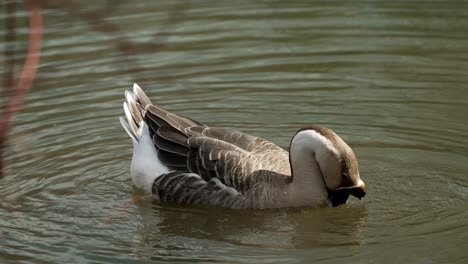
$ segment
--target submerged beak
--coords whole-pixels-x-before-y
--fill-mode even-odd
[[[365,196],[366,192],[365,183],[361,180],[359,180],[358,184],[355,186],[351,187],[339,188],[333,191],[327,188],[329,197],[333,207],[346,203],[348,198],[350,194],[354,196],[359,199],[363,198]]]
[[[360,199],[364,197],[366,193],[366,189],[365,184],[362,180],[359,180],[358,184],[350,189],[349,190],[351,195],[355,196],[356,198]]]

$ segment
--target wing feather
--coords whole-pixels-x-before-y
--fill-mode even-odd
[[[138,85],[134,84],[133,93],[127,91],[124,109],[128,122],[121,120],[124,127],[133,139],[138,142],[142,126],[146,123],[153,143],[157,151],[158,160],[164,165],[168,167],[171,172],[160,175],[154,181],[152,190],[154,195],[162,201],[178,203],[228,207],[233,208],[263,208],[282,207],[287,200],[282,197],[291,175],[288,152],[282,148],[266,140],[237,131],[223,128],[213,128],[191,119],[176,115],[152,103]]]
[[[287,200],[283,199],[284,191],[284,184],[285,179],[284,175],[262,171],[258,171],[253,175],[253,179],[248,182],[252,185],[248,192],[242,193],[235,189],[225,185],[217,178],[213,178],[208,181],[202,178],[197,174],[179,172],[175,171],[163,175],[157,178],[154,183],[152,189],[155,198],[163,202],[171,202],[186,205],[198,205],[231,208],[255,208],[259,209],[268,208],[283,207]],[[255,180],[258,176],[262,180]],[[275,185],[278,188],[270,188]]]
[[[172,169],[176,169],[185,172],[191,172],[196,174],[206,181],[217,179],[224,185],[237,189],[242,193],[246,193],[253,184],[247,184],[254,180],[263,180],[263,178],[253,177],[255,171],[269,171],[290,176],[288,151],[266,140],[237,131],[221,128],[212,128],[190,119],[173,114],[158,106],[147,104],[145,110],[145,120],[153,132],[153,142],[158,150],[158,156],[162,163]]]

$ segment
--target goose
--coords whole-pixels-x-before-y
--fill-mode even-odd
[[[148,97],[138,85],[134,83],[132,91],[125,91],[124,111],[126,119],[120,116],[120,122],[132,140],[133,150],[130,173],[135,186],[150,193],[154,199],[164,203],[172,203],[184,205],[232,208],[236,209],[245,208],[259,209],[297,207],[334,207],[346,203],[350,194],[360,199],[366,195],[365,183],[361,180],[355,155],[351,148],[332,130],[318,125],[312,125],[298,130],[291,140],[288,151],[267,140],[234,130],[223,128],[211,127],[194,120],[174,114],[152,103]]]

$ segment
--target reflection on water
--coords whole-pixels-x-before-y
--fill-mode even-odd
[[[247,210],[234,210],[157,206],[149,206],[145,203],[138,207],[138,213],[142,218],[142,225],[134,236],[136,254],[140,257],[146,259],[162,259],[176,255],[187,260],[203,256],[212,255],[216,256],[213,260],[219,259],[230,248],[238,248],[235,253],[247,260],[251,257],[260,256],[271,254],[281,258],[286,257],[291,250],[309,250],[317,248],[348,247],[361,245],[363,238],[362,231],[366,223],[367,213],[364,207],[343,207],[336,209],[312,209],[300,210],[296,209],[255,211]],[[186,256],[186,250],[192,251],[190,257]],[[206,243],[211,246],[196,245],[200,243]],[[186,249],[187,240],[192,241]],[[249,248],[249,252],[244,252],[245,248]]]
[[[42,1],[45,26],[40,66],[25,108],[18,117],[8,140],[5,174],[0,183],[0,262],[128,262],[142,260],[209,262],[302,263],[307,262],[346,263],[465,263],[468,255],[462,248],[468,243],[467,201],[468,193],[467,87],[468,26],[464,11],[468,5],[457,1],[392,3],[362,1],[344,2],[261,2],[163,1],[140,1],[129,3],[122,1],[69,1],[66,6],[60,1]],[[131,198],[142,193],[132,187],[129,177],[131,143],[119,123],[123,91],[137,81],[154,101],[172,111],[217,126],[231,127],[266,138],[286,147],[297,128],[318,122],[335,130],[353,147],[358,158],[362,176],[368,187],[368,195],[361,201],[354,199],[341,208],[261,211],[188,208],[154,203],[148,195],[134,203]],[[7,46],[0,41],[0,64],[4,65],[7,56],[13,56],[17,66],[23,64],[29,15],[20,0],[17,4],[14,52],[3,52]],[[0,39],[5,39],[5,5],[0,3]],[[7,68],[0,67],[2,77]]]

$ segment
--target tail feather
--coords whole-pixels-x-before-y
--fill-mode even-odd
[[[141,131],[139,131],[139,127],[137,123],[136,123],[134,119],[127,103],[128,102],[124,102],[123,106],[126,118],[129,125],[134,135],[135,135],[139,138],[140,134],[141,136]]]
[[[131,173],[132,179],[135,185],[140,188],[151,192],[151,188],[155,179],[169,171],[168,166],[163,164],[158,157],[158,150],[153,142],[153,137],[157,129],[150,127],[151,123],[145,122],[145,107],[152,103],[137,84],[134,84],[133,91],[125,91],[125,101],[123,105],[125,116],[120,118],[120,122],[133,141],[133,155],[131,165]],[[174,159],[171,164],[178,160]]]
[[[133,89],[133,94],[134,94],[141,105],[142,108],[145,109],[147,105],[152,105],[152,103],[151,101],[139,86],[135,83],[134,82]]]
[[[122,117],[120,117],[120,122],[123,127],[128,134],[132,139],[135,142],[139,142],[139,137],[135,134],[133,130],[130,126],[128,122]]]
[[[129,91],[125,91],[125,98],[126,100],[123,104],[126,120],[122,117],[119,119],[122,125],[128,134],[135,142],[139,142],[142,134],[142,128],[144,121],[144,109],[146,105],[151,104],[150,100],[138,85],[134,82],[133,88],[133,92]]]
[[[142,125],[143,119],[141,107],[139,108],[138,108],[136,100],[138,100],[135,96],[135,95],[128,91],[125,92],[126,101],[129,107],[129,109],[136,124],[137,124],[140,126]]]

